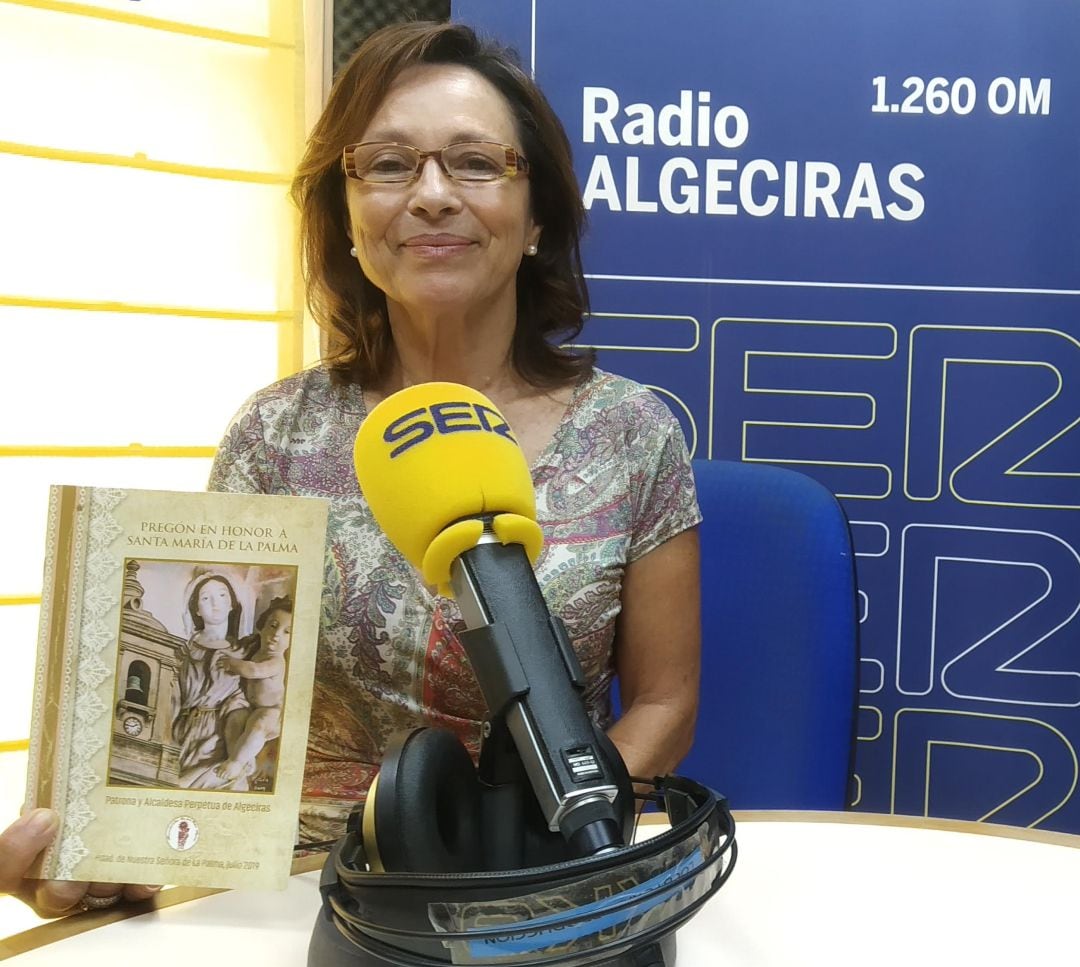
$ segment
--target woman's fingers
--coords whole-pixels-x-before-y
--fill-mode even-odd
[[[146,900],[160,890],[160,886],[25,879],[25,875],[38,855],[55,837],[59,824],[59,817],[53,810],[37,809],[27,813],[0,834],[0,892],[17,896],[32,907],[41,917],[55,917],[88,909],[103,909],[123,900],[136,902]]]
[[[26,898],[41,917],[52,917],[75,913],[111,908],[124,900],[138,901],[147,899],[161,888],[154,886],[128,885],[113,883],[92,883],[69,881],[36,881],[36,888],[31,896]]]
[[[73,881],[59,881],[43,880],[33,882],[29,897],[23,896],[41,917],[56,917],[77,911],[77,905],[87,893],[89,884],[85,882]]]
[[[38,854],[53,840],[59,827],[59,816],[52,810],[41,808],[27,812],[0,834],[0,893],[20,893],[24,885],[23,878]]]
[[[160,890],[161,886],[127,885],[112,883],[91,883],[71,881],[27,881],[35,885],[29,896],[22,896],[41,917],[55,917],[75,913],[110,908],[123,901],[137,902],[146,900]]]
[[[129,884],[124,887],[123,892],[124,899],[130,901],[137,902],[149,899],[163,888],[159,885],[149,885]]]

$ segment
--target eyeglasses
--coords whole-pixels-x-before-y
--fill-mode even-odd
[[[418,178],[423,164],[429,158],[434,158],[447,176],[458,182],[473,183],[493,182],[527,173],[529,169],[528,161],[512,146],[500,143],[483,141],[456,142],[433,151],[423,151],[411,145],[388,142],[369,142],[345,146],[342,165],[346,176],[369,183],[384,184],[409,184]]]

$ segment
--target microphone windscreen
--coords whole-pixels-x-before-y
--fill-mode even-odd
[[[507,422],[487,396],[465,385],[434,381],[409,387],[382,400],[363,421],[355,441],[354,458],[357,480],[377,522],[403,556],[416,567],[422,567],[425,553],[439,534],[455,521],[484,514],[513,514],[535,521],[535,498],[528,463]]]

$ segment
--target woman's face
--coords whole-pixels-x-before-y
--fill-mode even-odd
[[[392,307],[395,303],[409,311],[453,309],[469,312],[493,309],[514,312],[516,273],[526,247],[539,241],[540,229],[531,218],[528,178],[523,176],[476,184],[461,184],[449,178],[434,159],[425,159],[417,181],[407,185],[371,184],[347,178],[347,203],[353,241],[366,276],[385,293]],[[407,69],[394,84],[359,140],[407,143],[427,152],[460,141],[494,141],[522,148],[507,101],[485,78],[470,69],[449,65],[420,65]]]
[[[232,607],[232,598],[229,590],[221,580],[212,579],[203,584],[198,593],[197,608],[199,614],[206,625],[221,625],[227,621]]]

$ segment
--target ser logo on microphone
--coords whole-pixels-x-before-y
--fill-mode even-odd
[[[459,432],[488,432],[505,438],[516,445],[516,441],[509,426],[498,411],[482,404],[463,401],[444,401],[410,411],[390,423],[383,433],[383,440],[388,444],[398,444],[390,452],[389,457],[393,459],[435,435],[446,435]]]

